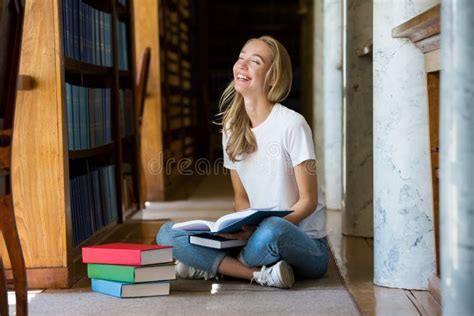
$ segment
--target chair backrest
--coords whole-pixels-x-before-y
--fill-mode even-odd
[[[0,0],[0,37],[3,43],[0,47],[0,116],[3,121],[0,127],[2,129],[11,129],[13,126],[14,113],[16,98],[16,91],[19,68],[21,43],[23,26],[25,0]]]
[[[138,116],[138,121],[139,125],[138,128],[141,133],[141,125],[143,116],[145,99],[146,97],[146,91],[148,80],[150,61],[151,49],[147,46],[144,51],[142,56],[141,63],[139,71],[137,78],[136,89],[136,104],[139,111]]]

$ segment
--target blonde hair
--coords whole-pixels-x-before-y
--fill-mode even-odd
[[[217,124],[223,125],[222,132],[229,136],[227,140],[227,145],[225,149],[229,157],[233,162],[238,161],[237,156],[244,154],[249,154],[255,152],[257,148],[256,140],[251,128],[250,120],[245,110],[244,100],[241,94],[235,90],[233,79],[223,93],[220,100],[219,105],[220,112],[217,116],[222,116],[222,121]],[[272,52],[272,62],[265,76],[264,85],[265,87],[267,100],[272,103],[279,103],[286,99],[291,89],[292,79],[292,70],[291,61],[288,52],[281,43],[272,37],[268,36],[261,36],[263,37],[249,39],[246,44],[254,40],[258,40],[262,41],[268,45]]]

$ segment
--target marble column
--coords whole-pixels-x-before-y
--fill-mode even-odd
[[[427,289],[427,278],[435,272],[435,255],[432,210],[432,195],[429,144],[428,109],[426,74],[424,68],[424,57],[421,51],[407,39],[392,38],[391,33],[393,28],[437,4],[437,0],[374,0],[373,67],[373,83],[374,89],[373,102],[374,208],[374,283],[381,286],[412,289]]]
[[[325,186],[326,202],[329,209],[340,209],[342,197],[342,92],[342,0],[324,0],[324,15],[323,20],[324,28],[323,41],[324,45],[323,62],[323,78],[324,88],[323,92],[324,112],[324,153],[325,175]]]
[[[313,23],[314,27],[313,34],[313,59],[314,63],[313,70],[313,100],[314,104],[313,115],[313,130],[317,162],[317,175],[319,184],[324,193],[326,191],[325,176],[324,143],[324,22],[324,5],[322,1],[318,0],[313,2]]]
[[[440,202],[441,244],[441,282],[442,306],[444,315],[474,315],[474,196],[473,192],[474,180],[474,73],[473,65],[474,59],[474,46],[472,33],[474,29],[474,2],[470,0],[460,0],[456,1],[442,1],[441,32],[441,101],[440,124]]]
[[[345,40],[343,50],[344,61],[343,66],[343,80],[345,87],[345,93],[343,105],[343,153],[342,222],[342,234],[369,238],[373,236],[373,163],[372,122],[373,100],[372,69],[373,65],[371,53],[362,55],[361,50],[372,43],[373,21],[373,0],[357,1],[345,1],[343,6],[345,27],[344,26]]]

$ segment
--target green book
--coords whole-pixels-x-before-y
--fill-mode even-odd
[[[133,283],[148,282],[168,280],[176,279],[175,268],[175,263],[169,263],[165,264],[138,266],[112,265],[104,264],[88,264],[88,277],[90,278]]]

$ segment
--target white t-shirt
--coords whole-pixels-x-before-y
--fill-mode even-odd
[[[275,206],[279,209],[290,209],[299,200],[299,194],[293,167],[306,160],[315,159],[314,146],[311,129],[302,115],[278,103],[272,107],[271,112],[264,122],[252,129],[257,143],[257,150],[251,154],[237,157],[240,161],[232,162],[225,149],[227,144],[227,135],[223,133],[222,143],[223,147],[224,167],[236,170],[248,195],[251,208],[261,208]],[[314,212],[300,222],[298,226],[312,238],[321,238],[326,236],[326,209],[324,197],[318,184],[318,204]]]

